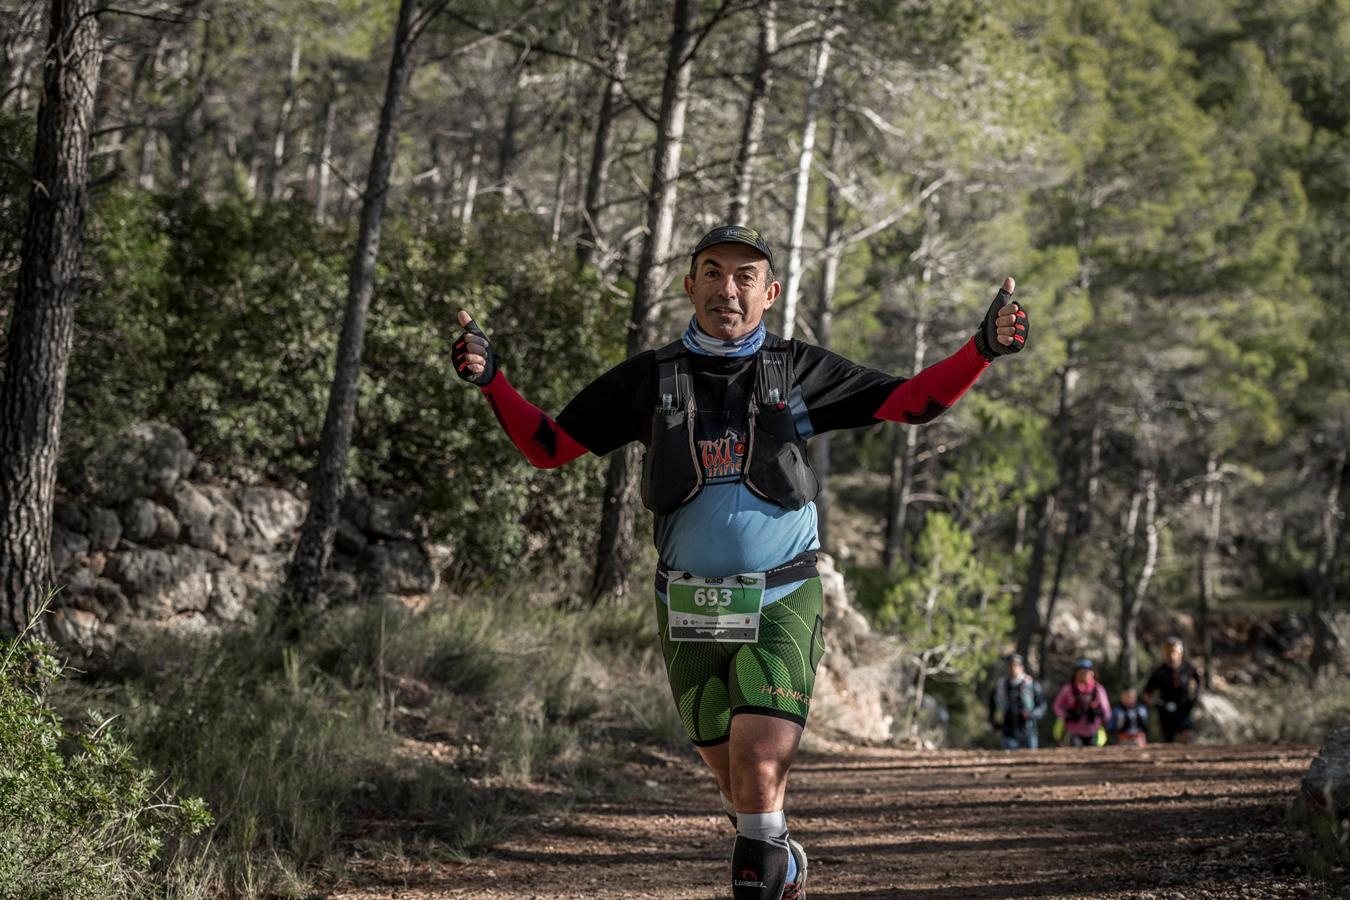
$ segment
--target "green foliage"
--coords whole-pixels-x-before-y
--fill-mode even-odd
[[[227,472],[255,472],[285,481],[305,472],[315,459],[344,309],[350,233],[318,226],[298,204],[256,208],[228,198],[209,203],[189,197],[119,192],[94,208],[90,255],[96,275],[79,308],[77,342],[69,378],[64,453],[67,483],[78,482],[82,460],[113,433],[134,421],[161,419],[180,428],[201,458]],[[575,559],[589,543],[601,465],[591,458],[559,472],[537,473],[520,458],[477,391],[454,376],[448,353],[458,308],[469,308],[489,333],[504,370],[532,402],[556,413],[582,385],[621,357],[621,331],[605,327],[620,312],[618,300],[604,300],[594,275],[576,272],[571,259],[545,250],[528,219],[484,216],[469,237],[452,230],[419,231],[407,220],[388,220],[365,345],[351,475],[376,489],[409,494],[430,518],[435,537],[452,539],[470,571],[502,572],[532,551],[551,561]]]
[[[927,675],[944,675],[971,683],[997,657],[1000,641],[1011,625],[1009,597],[999,592],[999,574],[987,561],[987,554],[977,552],[973,536],[954,522],[950,516],[941,512],[929,514],[914,552],[913,563],[899,571],[876,612],[879,625],[903,636],[913,653],[921,659]]]
[[[51,647],[24,637],[0,644],[0,896],[38,898],[139,896],[150,888],[150,871],[168,840],[196,834],[212,822],[201,799],[177,799],[160,787],[152,770],[139,763],[112,720],[92,711],[88,728],[73,730],[48,703],[48,691],[65,674]]]
[[[295,895],[311,890],[316,872],[336,873],[353,842],[381,856],[410,843],[423,855],[462,860],[499,840],[518,815],[577,797],[633,790],[620,766],[634,726],[650,723],[661,741],[674,715],[659,656],[650,647],[650,610],[642,606],[560,612],[551,596],[544,605],[530,605],[519,592],[476,589],[417,614],[397,605],[334,608],[291,645],[275,639],[266,620],[253,629],[211,636],[163,636],[147,645],[113,677],[69,688],[63,701],[76,704],[90,692],[121,709],[130,742],[172,782],[207,799],[217,823],[196,840],[182,844],[160,882],[178,893],[203,897]],[[532,787],[543,781],[557,787],[543,795]]]

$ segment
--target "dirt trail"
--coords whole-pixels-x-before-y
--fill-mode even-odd
[[[1303,747],[1150,747],[1146,749],[1052,750],[1018,754],[865,750],[803,754],[793,772],[788,808],[792,833],[804,843],[812,863],[808,894],[812,898],[1019,898],[1030,897],[1241,898],[1350,896],[1345,886],[1314,882],[1296,863],[1300,837],[1284,817],[1313,752]],[[488,857],[468,864],[418,867],[395,879],[371,871],[373,883],[335,893],[333,897],[440,898],[728,898],[728,857],[732,831],[720,809],[712,781],[693,764],[679,761],[645,775],[660,785],[647,799],[579,804],[571,816],[528,823]]]

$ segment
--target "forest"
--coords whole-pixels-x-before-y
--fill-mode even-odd
[[[97,493],[97,454],[131,425],[163,421],[181,432],[209,480],[282,486],[309,500],[282,604],[317,621],[301,651],[222,637],[211,676],[193,680],[187,657],[123,662],[118,674],[72,695],[128,705],[129,744],[183,791],[182,823],[138,826],[146,861],[173,828],[233,829],[209,849],[183,831],[166,877],[186,893],[224,884],[247,894],[305,882],[351,816],[350,783],[375,783],[391,805],[431,810],[468,784],[403,773],[397,791],[363,769],[374,749],[329,772],[323,824],[295,824],[296,808],[221,815],[226,772],[196,773],[171,748],[210,739],[189,698],[154,695],[150,680],[223,704],[248,695],[277,712],[293,697],[315,716],[350,699],[376,732],[392,727],[385,665],[417,666],[491,706],[502,677],[478,648],[498,626],[593,635],[601,645],[636,654],[649,628],[650,517],[637,501],[639,446],[543,472],[529,466],[449,360],[458,309],[471,309],[520,393],[554,415],[589,381],[636,352],[677,338],[691,312],[680,284],[697,237],[723,222],[756,227],[774,247],[782,290],[768,327],[896,375],[916,373],[966,342],[1006,274],[1035,322],[1028,352],[996,363],[950,413],[921,428],[886,423],[813,440],[822,548],[834,556],[875,627],[908,643],[923,684],[972,691],[1004,651],[1020,651],[1037,671],[1053,668],[1050,622],[1063,604],[1095,611],[1109,627],[1111,682],[1134,685],[1155,657],[1138,624],[1150,609],[1189,617],[1197,662],[1210,660],[1214,619],[1232,610],[1285,610],[1306,624],[1308,643],[1290,672],[1302,691],[1348,664],[1346,513],[1350,484],[1350,1],[938,0],[695,0],[540,3],[509,0],[0,0],[0,634],[40,633],[54,578],[48,543],[55,503]],[[345,488],[413,502],[428,541],[447,548],[439,583],[465,595],[550,599],[458,615],[453,604],[398,639],[378,608],[325,609],[325,574]],[[564,749],[498,721],[521,780],[555,774]],[[545,667],[524,677],[542,679],[572,742],[588,740],[570,674]],[[491,842],[491,814],[482,822],[444,840],[459,853]],[[157,788],[124,771],[123,803]],[[314,778],[315,758],[294,758],[295,779]]]

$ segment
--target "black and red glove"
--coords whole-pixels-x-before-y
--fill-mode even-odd
[[[997,321],[1000,310],[1011,302],[1012,294],[1000,288],[974,337],[976,349],[984,359],[991,362],[999,357],[1016,353],[1022,350],[1029,335],[1029,319],[1024,308],[1017,303],[1015,329],[1011,344],[1005,346],[998,341],[998,330]]]
[[[452,350],[452,363],[459,378],[481,387],[488,385],[496,375],[498,370],[493,353],[485,335],[475,322],[471,320],[464,326],[465,331],[454,344]],[[467,357],[470,353],[480,356],[485,360],[483,372],[476,374],[469,371]]]

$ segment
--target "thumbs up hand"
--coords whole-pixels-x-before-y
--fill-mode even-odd
[[[1021,304],[1010,300],[1016,285],[1012,277],[1007,277],[987,312],[975,337],[976,348],[987,361],[992,361],[998,357],[1019,352],[1023,349],[1029,334],[1029,319]]]
[[[468,311],[460,310],[458,314],[458,323],[465,330],[452,346],[452,363],[460,378],[481,387],[490,383],[498,371],[495,359],[486,336],[473,320]]]

